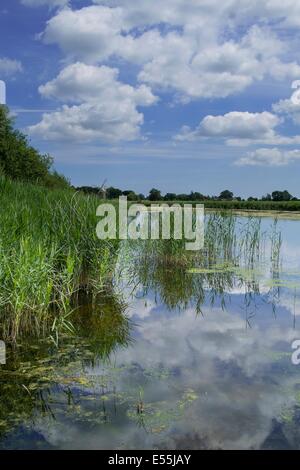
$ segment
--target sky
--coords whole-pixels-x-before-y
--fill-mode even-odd
[[[164,193],[198,191],[204,194],[217,195],[226,188],[243,197],[261,196],[274,190],[287,190],[300,198],[299,176],[300,159],[300,0],[188,0],[0,0],[0,80],[6,81],[7,103],[16,119],[16,126],[28,135],[32,144],[42,152],[53,155],[56,169],[66,175],[74,185],[101,185],[105,179],[107,185],[146,193],[154,186]]]

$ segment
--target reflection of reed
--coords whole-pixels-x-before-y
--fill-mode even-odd
[[[241,219],[231,214],[212,213],[205,217],[205,242],[204,249],[198,252],[186,252],[183,240],[158,240],[138,242],[127,242],[123,247],[120,255],[119,264],[122,268],[122,281],[125,277],[129,285],[134,286],[135,291],[142,288],[144,296],[150,289],[171,309],[177,308],[184,309],[191,303],[195,305],[197,313],[201,313],[202,306],[207,299],[212,306],[218,301],[224,310],[230,299],[230,293],[235,287],[242,291],[243,285],[246,293],[245,304],[250,300],[254,303],[260,292],[260,266],[266,262],[267,242],[270,238],[272,266],[279,265],[281,241],[281,235],[278,231],[275,222],[269,233],[263,232],[261,226],[261,219],[253,216]],[[250,320],[254,314],[250,311],[247,315],[249,327]]]
[[[101,297],[101,302],[83,305],[75,314],[73,319],[76,330],[77,337],[64,337],[59,346],[55,347],[47,340],[37,343],[28,341],[18,348],[10,346],[8,362],[1,371],[0,384],[1,388],[0,403],[0,438],[7,432],[26,420],[34,420],[36,412],[51,419],[56,419],[57,410],[69,409],[72,414],[80,407],[80,403],[87,395],[101,400],[101,419],[106,423],[109,419],[107,408],[106,397],[111,396],[113,401],[111,405],[115,417],[117,413],[116,396],[116,388],[106,384],[102,386],[102,392],[95,390],[94,394],[81,392],[81,388],[87,385],[92,389],[93,381],[85,377],[84,366],[92,367],[103,361],[107,364],[111,354],[116,348],[125,347],[130,343],[131,324],[125,313],[126,305],[116,296],[111,295],[105,298]]]

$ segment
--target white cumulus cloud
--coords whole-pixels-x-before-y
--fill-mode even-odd
[[[127,21],[133,26],[140,24],[150,24],[162,22],[180,25],[190,24],[203,26],[207,23],[217,22],[221,18],[227,18],[229,26],[236,23],[260,17],[263,20],[271,20],[276,19],[282,26],[289,27],[300,26],[300,5],[298,0],[268,0],[264,2],[260,0],[226,0],[221,1],[217,0],[184,0],[155,0],[141,0],[137,1],[127,0],[92,0],[96,4],[107,5],[111,7],[122,6],[126,12]]]
[[[280,114],[286,115],[292,118],[295,123],[300,124],[300,80],[296,80],[291,86],[296,90],[292,94],[290,98],[282,100],[275,104],[273,106],[274,111]]]
[[[109,142],[132,140],[140,137],[140,127],[143,123],[144,118],[142,113],[136,107],[153,105],[157,100],[148,87],[144,85],[135,88],[129,85],[124,84],[118,80],[118,70],[104,66],[98,67],[79,63],[75,63],[68,66],[53,80],[40,87],[39,91],[44,97],[56,99],[64,103],[70,103],[53,113],[44,114],[41,122],[29,128],[31,133],[47,139],[63,139],[84,141],[89,140],[97,140]]]
[[[136,1],[98,1],[94,5],[75,10],[67,8],[60,11],[49,20],[42,37],[46,44],[56,44],[62,49],[69,59],[98,64],[113,56],[139,65],[138,79],[155,87],[174,90],[183,101],[203,97],[211,98],[224,97],[241,91],[254,82],[268,76],[278,80],[293,79],[300,77],[300,67],[294,57],[288,41],[279,38],[276,30],[265,21],[265,14],[275,19],[286,28],[290,26],[290,21],[282,21],[291,15],[289,10],[271,0],[266,7],[255,1],[252,6],[247,1],[225,0],[221,3],[214,0],[191,1],[175,0],[154,1],[142,0]],[[166,24],[164,30],[157,25]]]
[[[275,115],[269,112],[256,113],[242,112],[230,112],[224,115],[214,116],[210,115],[205,117],[200,123],[198,127],[194,130],[189,129],[187,126],[183,127],[181,134],[177,135],[177,140],[194,140],[207,137],[216,138],[237,139],[239,140],[244,139],[248,140],[257,139],[266,139],[274,137],[274,129],[280,122],[279,118]]]
[[[290,163],[300,159],[300,150],[297,149],[293,150],[283,150],[276,148],[261,148],[252,152],[248,152],[247,154],[236,161],[235,164],[239,166],[271,166],[276,167],[288,165]]]
[[[21,62],[4,57],[0,57],[0,75],[4,77],[15,75],[17,73],[22,71],[22,66]]]
[[[69,0],[21,0],[21,3],[26,6],[33,7],[47,6],[52,7],[61,7],[65,6],[69,4]]]
[[[157,100],[150,88],[157,94],[162,91],[172,92],[172,100],[184,103],[201,98],[216,99],[239,93],[258,81],[270,80],[286,81],[300,79],[300,66],[298,62],[298,49],[292,37],[294,30],[300,26],[300,0],[269,0],[265,2],[242,0],[163,0],[93,0],[91,5],[83,7],[63,0],[22,0],[25,4],[38,5],[45,4],[62,7],[51,16],[39,38],[46,44],[55,44],[63,51],[65,63],[70,64],[55,78],[38,89],[45,98],[59,100],[63,106],[54,113],[44,115],[41,122],[30,128],[32,132],[42,135],[46,138],[99,139],[108,141],[131,140],[139,137],[144,116],[138,107],[153,105]],[[291,99],[282,101],[274,105],[273,112],[248,112],[232,111],[220,116],[206,116],[195,129],[183,127],[176,140],[222,139],[229,146],[271,146],[300,145],[300,136],[283,136],[277,130],[286,114],[300,123],[300,112]],[[112,63],[119,67],[129,66],[140,86],[120,83],[117,69],[106,66]],[[282,152],[272,161],[294,161],[295,157]]]
[[[300,145],[300,135],[290,136],[285,136],[276,132],[276,128],[282,123],[282,119],[277,115],[267,111],[256,113],[234,111],[221,115],[215,116],[209,115],[205,117],[195,129],[192,129],[188,126],[183,126],[179,134],[175,135],[175,140],[180,141],[194,141],[206,139],[224,139],[227,145],[232,146],[267,145]]]

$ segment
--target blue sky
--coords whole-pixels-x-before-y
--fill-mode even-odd
[[[29,135],[34,146],[54,157],[56,168],[68,176],[74,185],[99,185],[106,177],[110,185],[145,193],[155,186],[165,192],[188,192],[192,190],[213,195],[227,188],[240,196],[261,195],[276,189],[287,189],[299,198],[300,138],[300,61],[299,53],[300,5],[299,0],[271,0],[267,2],[239,0],[163,0],[92,0],[0,0],[0,78],[7,84],[7,103],[16,116],[16,124]]]

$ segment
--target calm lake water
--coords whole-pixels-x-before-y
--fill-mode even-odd
[[[194,259],[174,247],[159,243],[135,246],[121,245],[113,289],[93,307],[85,298],[83,307],[75,314],[76,337],[61,338],[58,347],[47,341],[24,341],[15,349],[8,348],[6,365],[0,367],[0,448],[11,449],[300,449],[300,366],[293,365],[291,360],[293,339],[300,339],[300,220],[279,219],[277,225],[271,217],[255,218],[237,217],[223,225],[219,218],[212,222],[210,233],[216,234],[219,226],[218,242],[208,240],[205,252]]]

